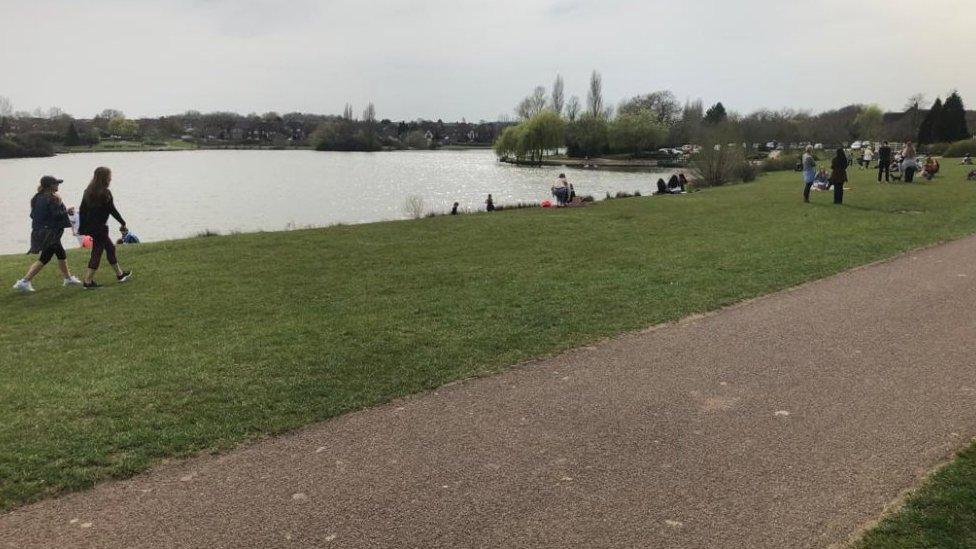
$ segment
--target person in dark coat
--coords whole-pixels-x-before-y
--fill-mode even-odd
[[[664,194],[668,194],[668,190],[667,185],[663,178],[659,178],[657,182],[657,190],[655,194],[661,195]]]
[[[110,216],[115,218],[124,231],[126,223],[115,207],[113,196],[109,188],[111,180],[111,171],[105,167],[100,167],[95,170],[93,178],[84,193],[80,209],[80,233],[92,237],[93,244],[90,259],[83,284],[86,289],[98,288],[99,284],[94,281],[94,276],[100,264],[101,256],[105,254],[120,283],[128,281],[132,272],[122,270],[118,263],[115,245],[109,236],[108,220]]]
[[[878,170],[878,181],[880,184],[883,174],[884,176],[885,182],[890,182],[890,168],[892,161],[892,150],[888,142],[889,141],[884,141],[878,152],[879,159]]]
[[[832,171],[830,181],[834,188],[834,204],[842,204],[843,200],[844,185],[848,180],[847,170],[848,164],[848,160],[842,148],[839,148],[831,164]]]
[[[492,195],[490,194],[489,193],[486,202],[486,211],[489,212],[495,211],[495,207]]]
[[[26,293],[34,292],[32,280],[50,261],[53,257],[57,257],[59,269],[62,275],[64,286],[81,285],[81,281],[70,273],[66,260],[66,253],[61,241],[65,229],[71,226],[69,212],[57,193],[59,186],[63,181],[52,176],[43,176],[41,180],[37,192],[31,200],[32,233],[29,254],[41,254],[31,266],[24,277],[14,285],[13,289]]]

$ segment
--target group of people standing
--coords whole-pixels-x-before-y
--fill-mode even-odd
[[[836,154],[831,161],[830,176],[824,182],[823,171],[817,171],[817,165],[812,146],[807,146],[801,160],[804,185],[803,196],[804,202],[809,202],[810,190],[815,187],[825,190],[832,187],[834,191],[834,204],[842,204],[844,185],[848,180],[847,168],[854,163],[842,148],[837,149]],[[888,141],[884,141],[877,151],[877,178],[878,182],[902,179],[909,183],[914,182],[914,177],[919,171],[919,167],[917,150],[911,141],[907,142],[899,153],[895,154]],[[939,172],[940,167],[938,161],[929,156],[922,167],[922,176],[930,180]],[[867,146],[858,162],[862,168],[870,169],[875,155],[871,148]]]
[[[109,236],[108,220],[111,216],[119,222],[123,235],[127,234],[126,223],[115,206],[113,196],[109,188],[112,178],[111,169],[99,166],[94,172],[93,178],[85,190],[78,213],[79,219],[78,234],[91,237],[91,253],[84,279],[79,279],[70,272],[62,239],[65,229],[72,227],[70,216],[75,215],[75,208],[66,206],[58,192],[63,180],[50,176],[42,177],[36,193],[30,201],[32,226],[29,254],[39,254],[38,258],[29,268],[25,276],[14,284],[13,289],[26,293],[34,292],[32,281],[51,259],[56,257],[64,286],[81,286],[87,290],[101,286],[93,279],[99,268],[102,256],[106,255],[119,283],[124,283],[130,279],[132,271],[125,271],[119,266],[115,244]]]
[[[844,186],[848,179],[847,169],[849,165],[849,160],[843,148],[838,148],[834,157],[831,162],[831,170],[827,187],[832,187],[834,191],[834,204],[843,204],[843,199]],[[804,184],[803,196],[804,202],[809,203],[810,193],[818,176],[816,159],[813,155],[814,147],[808,144],[801,160]]]

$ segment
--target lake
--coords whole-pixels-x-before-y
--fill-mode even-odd
[[[222,233],[284,230],[288,228],[407,219],[406,203],[411,196],[421,197],[428,211],[448,212],[456,200],[465,211],[482,210],[488,192],[499,205],[550,199],[550,189],[559,173],[564,171],[580,196],[590,194],[599,199],[618,191],[651,193],[662,174],[541,167],[521,167],[499,163],[491,150],[451,151],[411,151],[368,153],[297,151],[207,150],[202,151],[68,154],[49,158],[0,160],[0,253],[24,253],[29,245],[29,201],[41,176],[49,174],[65,180],[60,192],[67,205],[77,205],[95,167],[106,166],[113,170],[112,188],[118,208],[134,233],[147,242],[192,236],[208,230]],[[66,235],[65,246],[76,247],[78,242]],[[114,239],[118,233],[113,220],[110,225]]]

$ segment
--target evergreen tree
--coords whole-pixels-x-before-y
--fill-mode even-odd
[[[66,146],[76,146],[81,144],[81,140],[78,132],[74,122],[71,122],[67,128],[64,140]]]
[[[714,125],[724,122],[727,118],[727,114],[726,110],[721,102],[718,102],[707,110],[705,114],[704,120],[707,124]]]
[[[937,98],[935,102],[927,113],[920,126],[917,140],[919,144],[928,144],[936,142],[937,136],[936,131],[937,121],[941,118],[942,104],[941,98]]]
[[[961,98],[958,93],[954,92],[948,96],[941,110],[938,123],[936,126],[938,132],[936,136],[939,142],[952,142],[969,138],[970,136],[966,120],[966,112]]]

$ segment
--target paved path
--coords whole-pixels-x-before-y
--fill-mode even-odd
[[[430,394],[355,413],[225,455],[167,464],[129,481],[103,484],[91,491],[44,502],[0,516],[0,548],[27,548],[518,547],[784,548],[825,546],[843,541],[976,433],[976,238],[970,238],[855,271],[719,312],[575,351],[493,377],[457,384]]]

